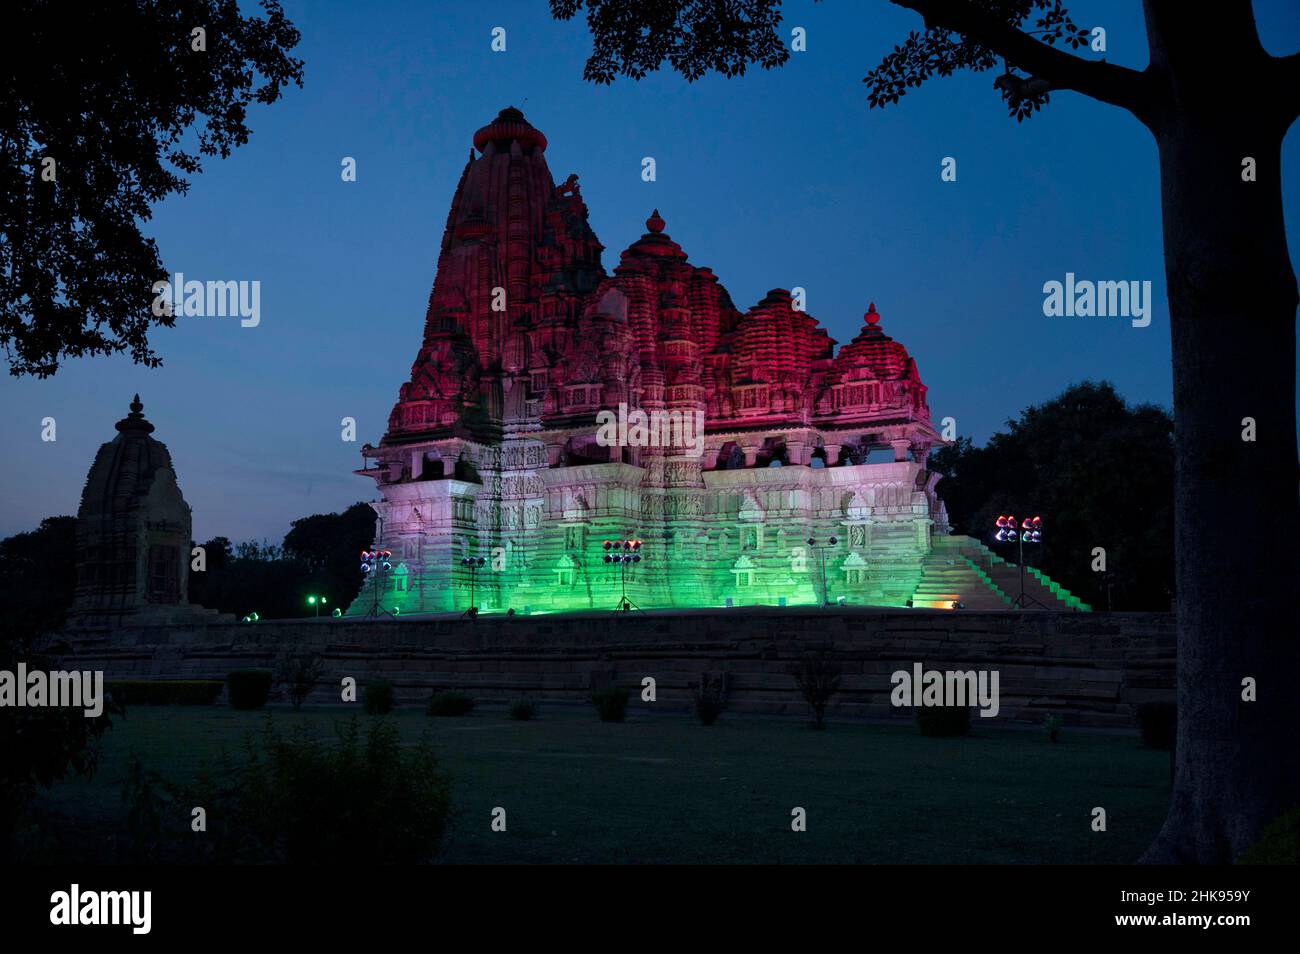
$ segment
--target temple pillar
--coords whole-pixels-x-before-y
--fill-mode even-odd
[[[411,480],[418,480],[422,478],[425,456],[425,451],[421,449],[411,451],[410,470]]]
[[[920,465],[922,469],[926,469],[928,457],[931,449],[929,444],[921,443],[912,444],[912,456],[914,461]]]
[[[895,462],[906,462],[911,443],[910,439],[903,439],[894,439],[889,442],[893,449]]]
[[[835,444],[827,443],[823,445],[826,456],[826,467],[832,467],[838,464],[842,446],[841,444]]]
[[[752,468],[756,466],[757,455],[760,448],[756,445],[742,445],[742,450],[744,454],[745,468]]]

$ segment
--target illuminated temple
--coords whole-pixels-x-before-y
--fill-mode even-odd
[[[610,274],[574,175],[557,186],[545,160],[546,137],[512,107],[477,132],[447,217],[420,348],[378,446],[364,445],[365,475],[379,488],[377,546],[391,550],[391,571],[373,573],[347,615],[461,612],[476,604],[484,612],[544,612],[615,609],[625,593],[640,608],[851,603],[1002,608],[1008,602],[971,539],[953,537],[926,457],[942,440],[932,423],[924,384],[908,349],[888,335],[873,304],[857,336],[838,350],[826,331],[781,288],[742,312],[709,268],[692,264],[656,210]],[[641,561],[626,567],[605,562],[604,540],[641,540]]]

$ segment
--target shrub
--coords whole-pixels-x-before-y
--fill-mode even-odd
[[[256,669],[244,669],[231,671],[227,677],[227,684],[230,704],[233,709],[250,710],[262,708],[267,703],[272,685],[273,675],[270,670]]]
[[[224,683],[218,680],[117,680],[106,683],[108,691],[116,702],[126,705],[210,705],[214,703],[224,687]]]
[[[1172,702],[1159,701],[1143,703],[1137,707],[1137,718],[1143,745],[1156,749],[1172,751],[1175,745],[1176,733],[1176,705]]]
[[[428,703],[427,711],[430,716],[459,716],[467,714],[475,708],[475,701],[470,697],[462,693],[453,691],[435,691],[431,696]]]
[[[537,703],[528,699],[520,699],[512,702],[509,708],[509,715],[512,720],[525,721],[536,719],[538,708]]]
[[[935,737],[956,737],[968,734],[970,727],[970,709],[966,706],[914,706],[915,720],[921,735]]]
[[[815,653],[808,653],[798,663],[791,665],[788,671],[794,679],[804,699],[813,710],[815,718],[815,727],[821,730],[824,726],[824,717],[826,706],[839,689],[842,672],[841,668],[832,660],[826,651]]]
[[[324,666],[320,656],[313,653],[287,653],[278,660],[275,675],[276,684],[285,686],[294,710],[299,709],[323,674]]]
[[[623,688],[611,686],[604,689],[593,691],[591,701],[596,708],[601,722],[624,722],[629,694],[627,690]]]
[[[1248,848],[1237,860],[1236,864],[1300,865],[1300,806],[1283,815],[1268,825],[1263,831],[1259,840]]]
[[[1043,725],[1043,731],[1047,741],[1055,743],[1059,740],[1059,735],[1063,722],[1062,718],[1056,714],[1049,714],[1046,718]]]
[[[269,718],[260,745],[255,735],[248,738],[242,758],[226,758],[205,768],[192,786],[137,786],[128,794],[129,840],[118,852],[131,860],[179,863],[337,865],[339,858],[363,866],[423,863],[435,856],[448,823],[449,782],[425,738],[415,745],[403,745],[391,720],[373,720],[363,733],[358,716],[336,725],[337,740],[331,743],[315,738],[301,725],[291,737],[278,734]],[[207,808],[208,832],[196,837],[190,833],[190,805]]]
[[[391,712],[394,705],[395,697],[394,687],[391,682],[381,679],[368,682],[365,687],[363,695],[363,703],[366,713],[383,715]]]
[[[719,676],[716,680],[711,681],[706,674],[701,677],[701,684],[694,694],[695,713],[703,725],[712,725],[726,708],[726,696],[723,677]]]

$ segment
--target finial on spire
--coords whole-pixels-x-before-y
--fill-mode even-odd
[[[137,392],[129,406],[131,412],[116,424],[115,428],[120,432],[134,432],[147,434],[153,432],[155,426],[147,421],[142,414],[143,407]]]
[[[666,224],[657,208],[653,210],[652,214],[646,221],[646,226],[651,233],[657,234],[662,232]]]
[[[864,316],[864,320],[870,325],[874,326],[879,322],[880,317],[876,309],[875,302],[870,302],[867,313]]]

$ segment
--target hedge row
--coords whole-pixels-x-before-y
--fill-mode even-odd
[[[122,680],[108,682],[107,687],[114,700],[128,705],[212,705],[222,691],[224,683],[218,680]]]

